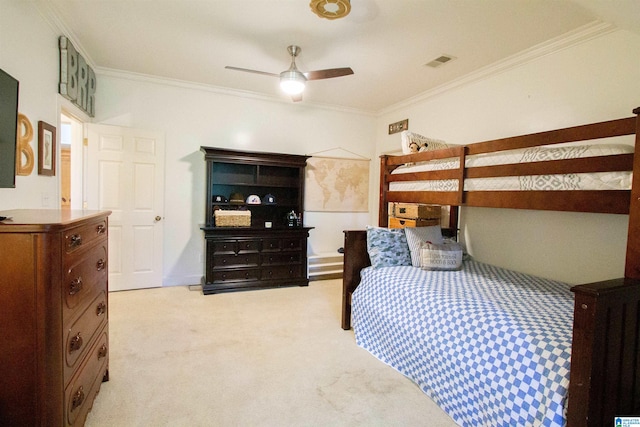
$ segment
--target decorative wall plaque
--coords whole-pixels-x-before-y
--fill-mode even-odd
[[[59,93],[63,96],[71,101],[91,117],[95,117],[95,102],[96,80],[95,72],[86,62],[84,58],[79,54],[67,37],[61,35],[59,39],[60,59],[60,72]]]

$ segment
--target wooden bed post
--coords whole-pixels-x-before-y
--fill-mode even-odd
[[[640,172],[640,141],[640,116],[636,116],[636,123],[634,163],[633,168],[634,172],[631,193],[629,212],[629,222],[628,237],[625,270],[625,278],[640,279]],[[633,110],[633,114],[640,115],[640,107]]]
[[[389,190],[389,184],[386,180],[386,163],[387,155],[381,155],[380,158],[380,185],[379,208],[379,212],[378,225],[381,227],[388,227],[388,205],[387,194]]]
[[[366,235],[366,230],[344,230],[344,255],[342,307],[342,320],[341,325],[342,329],[347,330],[351,329],[351,296],[354,291],[360,282],[360,271],[367,266],[371,265],[367,250]]]
[[[575,294],[573,338],[570,375],[568,409],[568,426],[594,426],[613,425],[614,416],[634,415],[640,413],[640,362],[639,358],[640,344],[640,281],[629,279],[616,279],[607,281],[575,286],[571,289]]]
[[[464,185],[465,181],[467,168],[466,167],[466,157],[468,149],[466,146],[461,146],[459,156],[459,164],[458,187],[458,199],[457,203],[460,207],[466,202],[465,197]]]

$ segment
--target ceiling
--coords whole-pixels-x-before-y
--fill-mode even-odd
[[[351,13],[344,18],[335,20],[323,19],[312,13],[307,0],[33,0],[41,11],[60,27],[98,73],[117,71],[201,84],[244,95],[266,97],[291,102],[278,88],[278,78],[224,69],[226,65],[275,73],[286,70],[291,62],[286,47],[294,43],[303,49],[296,62],[301,71],[351,66],[355,75],[308,82],[302,103],[324,104],[374,113],[407,99],[464,77],[539,45],[550,42],[600,21],[640,33],[640,0],[351,0]],[[444,54],[457,58],[437,68],[426,67],[426,63]]]

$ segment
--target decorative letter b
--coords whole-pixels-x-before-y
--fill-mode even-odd
[[[17,133],[16,166],[16,175],[26,176],[31,174],[33,170],[35,162],[34,159],[34,152],[30,144],[33,137],[33,128],[30,122],[26,116],[20,113],[18,115]]]

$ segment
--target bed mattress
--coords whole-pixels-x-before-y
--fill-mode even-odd
[[[568,388],[573,318],[573,296],[567,284],[534,277],[473,261],[466,261],[461,271],[426,271],[413,267],[366,268],[362,272],[362,279],[352,298],[354,329],[357,344],[413,381],[460,425],[563,425]]]
[[[632,172],[603,172],[595,173],[558,174],[545,175],[465,179],[464,191],[482,191],[573,190],[627,190],[631,188]],[[632,153],[633,147],[622,144],[601,144],[597,145],[564,146],[556,147],[538,147],[470,156],[466,157],[464,165],[468,168],[495,165],[512,164],[610,155]],[[390,182],[390,191],[458,191],[458,179],[442,180]],[[460,159],[440,159],[427,162],[401,166],[394,170],[392,174],[450,169],[458,168]]]

